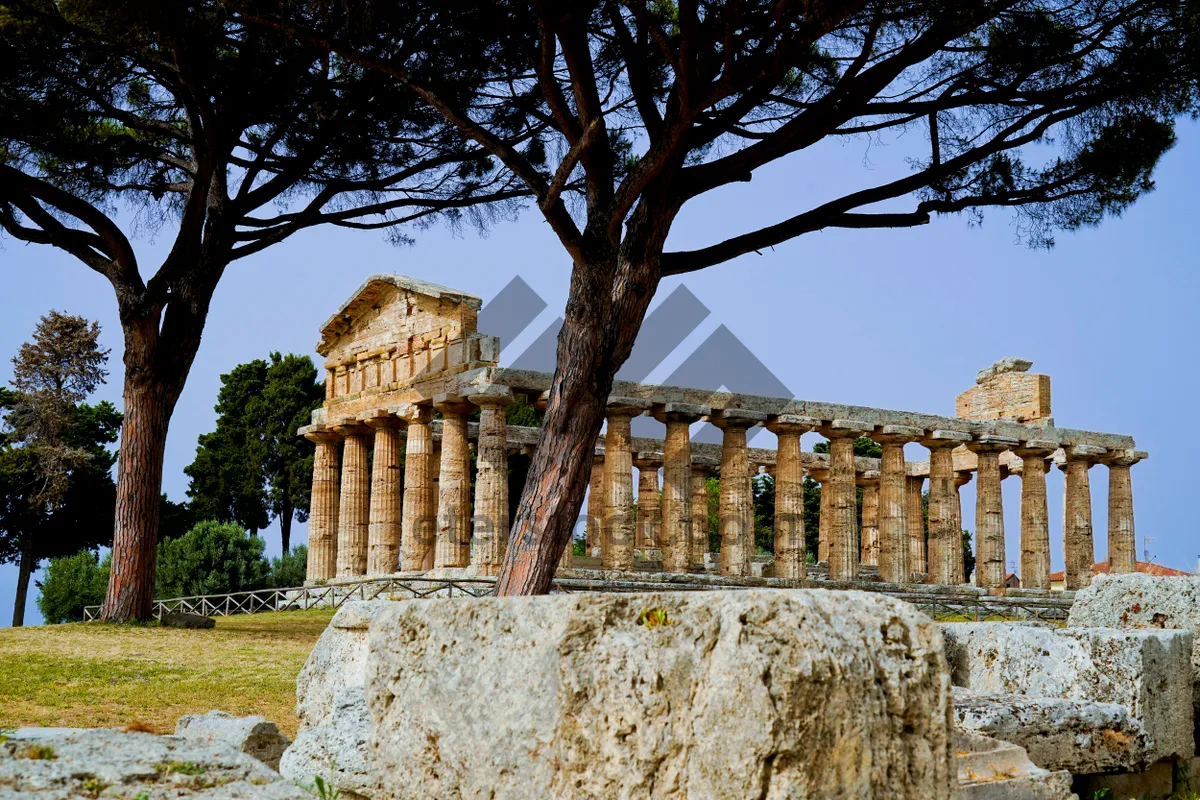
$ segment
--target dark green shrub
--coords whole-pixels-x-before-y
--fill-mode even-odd
[[[264,543],[261,538],[249,535],[236,524],[205,521],[197,524],[187,533],[175,539],[165,540],[159,544],[156,578],[156,599],[185,596],[219,594],[267,588],[270,581],[270,565],[264,557]]]
[[[37,583],[40,593],[37,603],[46,623],[51,624],[82,621],[84,607],[102,604],[107,588],[111,560],[107,557],[101,563],[96,553],[84,550],[72,556],[50,559],[46,568],[43,579]]]
[[[272,560],[270,570],[270,585],[274,588],[295,588],[303,586],[307,573],[307,547],[303,545],[297,545],[289,552]]]

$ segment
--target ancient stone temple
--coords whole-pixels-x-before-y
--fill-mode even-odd
[[[1001,482],[1014,475],[1021,477],[1020,574],[1024,588],[1049,589],[1051,536],[1045,475],[1055,465],[1067,474],[1063,536],[1069,590],[1089,583],[1094,552],[1089,475],[1098,463],[1108,470],[1108,550],[1112,572],[1133,572],[1135,548],[1131,467],[1146,456],[1130,436],[1059,428],[1050,416],[1050,378],[1030,372],[1031,362],[1008,358],[979,373],[975,386],[958,396],[955,417],[618,381],[609,400],[606,432],[597,439],[585,557],[564,556],[561,569],[716,571],[727,577],[750,577],[756,563],[752,477],[763,468],[775,477],[774,555],[763,574],[791,582],[815,578],[963,584],[961,485],[977,480],[975,582],[1001,594],[1008,578]],[[512,455],[532,453],[539,430],[506,424],[505,407],[518,399],[543,408],[552,375],[498,367],[499,340],[476,330],[480,298],[402,275],[374,275],[322,326],[318,352],[326,358],[326,401],[300,433],[316,443],[309,541],[309,582],[465,567],[479,575],[495,575],[502,560],[519,486],[510,486]],[[803,518],[803,479],[807,476],[822,485],[818,565],[808,569]],[[708,559],[706,476],[720,474],[719,556]],[[633,437],[629,422],[642,414],[664,423],[662,439]],[[690,425],[706,420],[722,432],[720,445],[691,440]],[[880,460],[854,456],[854,439],[868,435],[883,446]],[[828,455],[802,451],[801,438],[812,431],[830,440]],[[748,441],[760,425],[777,436],[776,449],[749,448]],[[928,450],[928,460],[906,460],[905,445],[916,443]],[[928,526],[923,523],[923,495],[928,490]]]

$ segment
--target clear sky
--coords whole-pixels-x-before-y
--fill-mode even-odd
[[[1194,434],[1200,334],[1200,225],[1196,225],[1200,179],[1200,126],[1186,121],[1156,175],[1158,190],[1100,228],[1060,235],[1053,251],[1032,251],[1015,242],[1015,231],[1004,212],[991,213],[980,228],[961,217],[942,218],[910,231],[824,231],[660,286],[657,302],[682,282],[713,312],[648,379],[663,380],[720,325],[726,325],[799,398],[953,415],[955,395],[974,384],[976,371],[1007,355],[1026,358],[1052,377],[1053,415],[1060,426],[1130,434],[1152,457],[1133,469],[1139,560],[1147,549],[1157,562],[1194,572],[1200,552],[1200,534],[1192,517],[1195,462],[1188,438]],[[313,355],[319,326],[369,274],[383,271],[409,274],[471,292],[487,300],[519,274],[550,304],[539,318],[504,348],[503,363],[510,363],[563,311],[570,265],[553,235],[533,212],[515,222],[499,224],[484,238],[469,230],[457,236],[442,226],[414,233],[416,245],[396,249],[377,234],[327,229],[310,231],[230,268],[218,288],[198,356],[170,427],[163,487],[172,499],[185,500],[184,467],[193,459],[197,436],[212,429],[220,373],[274,350]],[[815,204],[907,170],[904,157],[926,147],[920,133],[890,144],[830,143],[763,169],[752,180],[688,205],[673,230],[669,246],[686,249],[782,219]],[[100,320],[104,343],[113,349],[110,381],[96,396],[120,404],[122,339],[112,290],[104,279],[58,251],[2,239],[3,315],[0,319],[0,381],[11,378],[10,358],[49,308]],[[1107,475],[1101,466],[1091,471],[1097,559],[1105,558]],[[1062,569],[1062,476],[1056,469],[1048,475],[1054,569]],[[1020,482],[1004,481],[1008,559],[1017,559]],[[135,242],[146,273],[161,259],[171,238],[164,234]],[[0,625],[10,622],[16,567],[0,565]],[[974,482],[963,489],[964,524],[974,530]],[[266,532],[269,554],[279,551],[278,528]],[[292,541],[304,542],[307,526],[296,525]],[[37,623],[34,589],[26,623]],[[925,458],[923,449],[910,445],[909,458]],[[819,439],[809,433],[805,450]]]

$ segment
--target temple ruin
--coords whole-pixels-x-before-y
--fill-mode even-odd
[[[599,568],[618,571],[652,568],[681,573],[714,570],[725,576],[751,576],[754,547],[752,476],[762,469],[775,477],[774,559],[763,574],[794,582],[814,578],[964,584],[960,487],[977,479],[975,583],[991,592],[1004,593],[1007,578],[1002,480],[1021,476],[1020,575],[1024,588],[1049,590],[1051,532],[1044,474],[1056,466],[1066,473],[1063,532],[1068,590],[1090,583],[1094,548],[1089,480],[1091,467],[1102,463],[1108,470],[1108,552],[1114,574],[1135,571],[1135,534],[1130,467],[1146,457],[1130,436],[1059,428],[1050,416],[1050,379],[1019,359],[1004,359],[978,375],[976,385],[957,397],[956,417],[617,381],[608,402],[606,431],[597,443],[588,505],[587,557],[565,554],[560,569]],[[552,374],[498,367],[500,342],[476,329],[480,298],[398,274],[374,275],[323,325],[317,351],[326,358],[326,400],[301,433],[316,443],[307,578],[312,583],[442,568],[472,568],[476,575],[495,575],[503,558],[510,521],[510,455],[534,449],[539,429],[506,424],[505,407],[517,398],[544,405]],[[818,568],[808,572],[803,523],[803,477],[822,484]],[[716,564],[707,567],[708,517],[705,479],[720,473],[720,549]],[[631,419],[648,414],[666,425],[663,439],[632,437]],[[690,425],[703,419],[722,431],[722,445],[691,441]],[[748,447],[748,431],[761,425],[778,436],[775,450]],[[830,440],[829,455],[801,451],[801,436],[814,431]],[[853,444],[866,435],[882,445],[881,459],[855,457]],[[929,450],[928,461],[906,461],[904,446],[916,442]],[[922,492],[928,479],[928,538],[922,521]],[[635,522],[634,468],[642,500]],[[863,490],[860,530],[856,488]],[[475,459],[474,497],[470,484],[472,451]]]

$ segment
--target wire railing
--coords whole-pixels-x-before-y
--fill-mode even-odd
[[[385,576],[304,587],[267,589],[221,594],[172,598],[155,601],[152,614],[160,620],[169,612],[183,612],[211,617],[323,608],[336,609],[346,602],[385,599],[395,600],[421,598],[481,597],[493,593],[495,577],[437,578]],[[1059,621],[1067,618],[1074,597],[1032,596],[995,597],[971,592],[876,589],[868,582],[852,588],[885,594],[908,602],[933,617],[960,617],[977,620],[1022,618],[1034,620]],[[560,578],[553,582],[552,593],[697,591],[732,590],[765,587],[724,583],[670,583],[629,579]],[[98,620],[100,605],[84,608],[84,620]],[[819,588],[822,581],[814,581],[809,586]]]

